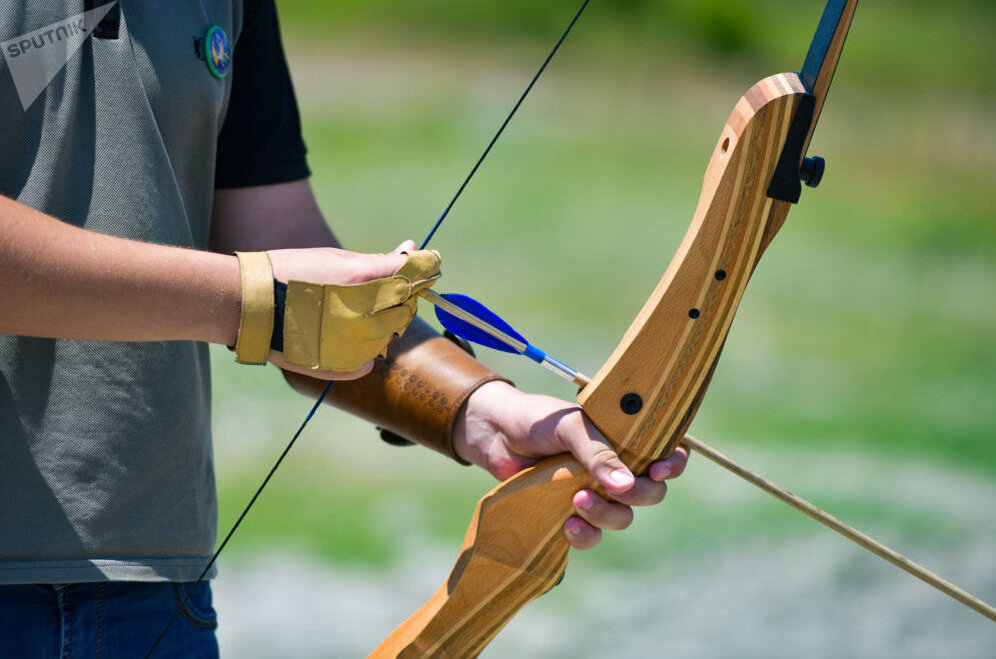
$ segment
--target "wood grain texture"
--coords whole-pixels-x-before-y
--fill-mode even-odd
[[[685,432],[701,400],[748,281],[762,253],[787,214],[790,204],[768,198],[766,192],[800,98],[805,92],[796,74],[779,74],[757,83],[741,98],[720,137],[708,167],[699,204],[689,230],[665,274],[616,349],[578,399],[593,422],[613,443],[623,459],[636,473],[642,473],[652,461],[671,451]],[[629,393],[641,398],[643,408],[636,414],[625,413],[620,402]]]
[[[739,100],[720,137],[707,168],[702,193],[692,224],[665,274],[611,357],[577,399],[635,473],[643,473],[652,461],[672,450],[687,428],[702,399],[746,285],[762,253],[787,215],[789,205],[765,196],[799,99],[805,92],[796,74],[780,74],[758,82]],[[475,657],[521,607],[551,588],[564,574],[569,546],[563,534],[563,523],[573,514],[572,497],[579,489],[595,487],[590,477],[570,455],[550,458],[504,482],[479,502],[456,564],[448,579],[424,606],[403,623],[370,656],[375,657]],[[623,413],[619,399],[629,392],[641,396],[643,408],[634,415]]]
[[[447,581],[423,606],[392,633],[370,656],[375,657],[475,657],[522,606],[546,592],[560,580],[566,568],[569,546],[563,534],[563,525],[573,513],[572,497],[579,489],[595,487],[592,478],[570,455],[549,458],[505,481],[478,502],[456,564]]]

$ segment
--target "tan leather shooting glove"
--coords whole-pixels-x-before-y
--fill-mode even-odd
[[[418,292],[432,286],[440,276],[441,259],[437,251],[410,251],[407,262],[392,276],[353,285],[319,284],[291,280],[286,285],[272,280],[272,271],[260,272],[269,266],[269,261],[257,258],[257,253],[239,254],[243,286],[243,313],[236,349],[236,359],[242,363],[265,363],[267,357],[261,349],[258,335],[267,333],[260,301],[268,293],[270,297],[270,331],[265,346],[282,352],[288,363],[316,370],[337,371],[353,371],[378,356],[384,355],[391,340],[402,335],[416,313]],[[246,354],[239,349],[243,345],[255,345],[255,353]],[[251,341],[243,341],[244,335],[258,337]],[[268,292],[263,281],[270,281]],[[257,320],[247,320],[247,313]]]

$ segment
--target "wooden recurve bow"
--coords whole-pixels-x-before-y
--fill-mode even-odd
[[[802,179],[815,187],[822,173],[823,160],[805,158],[857,4],[857,0],[829,0],[801,73],[783,73],[760,80],[740,98],[721,133],[707,167],[700,199],[689,229],[663,277],[605,364],[577,396],[582,408],[634,473],[643,474],[652,462],[671,453],[684,436],[702,400],[746,286],[763,252],[782,226],[793,203],[799,200]],[[454,569],[435,594],[376,648],[371,657],[475,657],[525,604],[546,592],[563,577],[569,548],[562,526],[574,513],[572,497],[578,490],[598,485],[571,455],[550,457],[503,482],[478,502]]]
[[[704,396],[746,286],[763,253],[782,226],[792,205],[799,200],[802,181],[815,188],[823,174],[823,160],[806,157],[858,0],[829,0],[801,72],[772,75],[755,84],[740,98],[721,133],[707,167],[700,199],[689,230],[662,278],[609,359],[577,395],[580,405],[634,473],[643,474],[652,462],[671,453],[683,438]],[[477,655],[519,609],[557,584],[566,568],[569,545],[563,533],[564,522],[574,514],[572,498],[579,489],[599,487],[573,457],[565,454],[544,460],[503,482],[478,502],[454,569],[436,593],[374,650],[371,657],[465,657]]]

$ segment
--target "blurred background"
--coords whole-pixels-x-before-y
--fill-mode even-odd
[[[996,7],[990,0],[908,0],[860,4],[811,153],[826,156],[829,169],[819,190],[807,190],[752,280],[693,434],[989,601],[996,601],[996,212],[996,112],[993,108]],[[708,156],[736,100],[758,78],[800,67],[822,9],[821,0],[595,0],[433,242],[446,258],[442,290],[478,296],[546,349],[591,374],[598,369],[658,281],[692,218]],[[630,531],[609,534],[595,550],[574,554],[564,584],[525,609],[483,654],[487,657],[679,656],[684,657],[976,657],[996,655],[996,626],[698,457],[659,508],[640,510]],[[422,239],[572,15],[578,0],[419,0],[279,0],[285,44],[301,103],[315,189],[328,220],[348,248],[387,251],[406,238]],[[223,650],[230,656],[363,656],[429,596],[448,575],[474,504],[495,483],[477,468],[460,468],[422,449],[383,446],[372,428],[327,407],[317,416],[222,558],[216,593]],[[309,407],[273,369],[242,369],[221,349],[215,355],[215,433],[223,531],[229,527]],[[523,359],[488,353],[479,356],[525,389],[572,398],[573,388]]]

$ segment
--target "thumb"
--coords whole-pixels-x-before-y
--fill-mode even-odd
[[[635,477],[632,473],[619,458],[615,452],[607,448],[603,448],[601,453],[594,456],[592,465],[587,467],[591,475],[611,494],[620,494],[629,490],[635,485],[636,481]],[[582,464],[586,461],[581,460]]]
[[[570,415],[571,426],[579,420],[583,423],[583,429],[564,428],[567,432],[561,435],[563,444],[606,491],[611,494],[620,494],[629,490],[635,485],[635,477],[622,461],[609,442],[593,424],[583,415]]]
[[[412,240],[405,240],[394,249],[392,253],[401,253],[405,252],[414,251],[417,249],[416,243]]]

